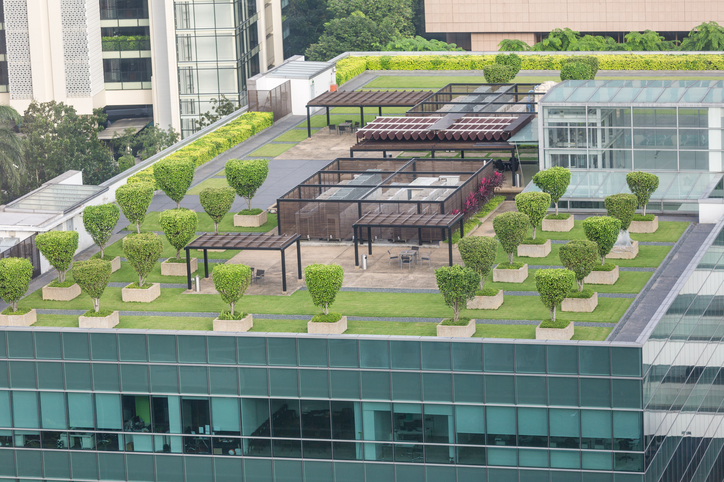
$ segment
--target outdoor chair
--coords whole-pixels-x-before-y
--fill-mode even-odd
[[[414,263],[414,257],[412,256],[401,256],[400,259],[400,267],[402,268],[403,265],[406,264],[408,265],[408,269],[409,271]]]
[[[330,134],[334,132],[334,133],[338,134],[338,130],[336,125],[332,124],[328,126],[329,132]]]
[[[389,251],[391,250],[387,250],[388,256],[389,254],[388,266],[389,266],[392,260],[399,260],[399,256],[397,255],[391,255],[393,254]]]
[[[420,261],[428,261],[428,264],[431,268],[431,252],[426,253],[420,252],[419,257],[420,255]]]
[[[360,127],[360,122],[354,122],[353,128],[353,132],[356,132]]]
[[[257,269],[253,275],[252,280],[253,281],[258,281],[256,282],[262,281],[264,280],[265,270],[259,269]]]

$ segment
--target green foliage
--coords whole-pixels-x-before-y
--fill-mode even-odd
[[[86,206],[83,211],[83,223],[86,231],[91,237],[95,244],[99,246],[101,259],[104,255],[104,249],[114,230],[120,217],[120,211],[118,206],[114,203],[92,206]]]
[[[232,312],[227,310],[224,310],[219,313],[218,318],[220,320],[231,320],[240,321],[248,315],[245,313],[236,311]]]
[[[558,203],[560,199],[565,193],[570,183],[571,177],[571,172],[567,168],[559,167],[553,167],[546,170],[540,171],[533,176],[532,180],[535,185],[544,192],[549,194],[556,210],[555,214],[558,215]]]
[[[501,52],[525,51],[529,51],[531,48],[527,43],[521,40],[517,39],[503,39],[498,45]]]
[[[163,250],[163,244],[161,238],[154,233],[131,234],[124,238],[122,245],[124,254],[128,261],[139,276],[138,286],[143,287],[145,284],[147,275],[149,274],[157,262]]]
[[[73,277],[76,283],[80,286],[81,290],[90,296],[93,301],[93,308],[95,312],[100,311],[99,300],[108,284],[111,276],[112,270],[111,263],[97,258],[84,261],[79,261],[74,264],[72,271]]]
[[[554,220],[565,220],[570,218],[571,214],[567,213],[562,213],[564,214],[550,214],[545,217],[545,219]]]
[[[543,320],[539,326],[542,328],[563,329],[567,327],[571,322],[572,321],[560,320],[561,321]]]
[[[596,265],[598,261],[598,245],[594,242],[586,240],[573,240],[559,247],[559,257],[562,265],[573,272],[574,272],[579,291],[583,291],[583,281],[585,277],[589,275]]]
[[[536,288],[539,293],[542,303],[550,309],[551,316],[551,320],[555,322],[556,318],[556,308],[563,300],[571,289],[575,279],[575,274],[571,271],[567,269],[540,269],[535,272],[535,278]]]
[[[21,122],[21,118],[17,111],[12,107],[8,105],[0,105],[0,204],[4,204],[28,191],[21,191],[21,173],[26,172],[26,159],[23,153],[23,139],[15,133],[15,127]]]
[[[199,200],[204,210],[214,222],[214,233],[218,235],[218,225],[222,220],[225,215],[229,212],[233,204],[236,194],[235,190],[230,187],[212,188],[203,189],[199,194]]]
[[[652,214],[648,214],[644,215],[638,214],[634,214],[633,219],[633,221],[645,222],[649,222],[654,221],[656,215]]]
[[[526,238],[520,243],[523,245],[541,245],[546,244],[548,240],[540,238],[538,239],[530,238]]]
[[[444,42],[434,39],[428,40],[420,36],[417,36],[413,38],[407,38],[395,37],[382,48],[382,51],[463,51],[464,49],[457,47],[457,44]]]
[[[717,22],[712,21],[703,23],[691,30],[688,36],[681,42],[680,50],[701,51],[719,51],[724,50],[724,28],[720,26]]]
[[[536,239],[536,228],[542,221],[551,203],[551,197],[548,193],[542,192],[526,192],[516,195],[515,199],[516,207],[518,211],[528,216],[529,222],[532,227],[532,239]]]
[[[519,212],[508,212],[497,215],[493,220],[493,227],[497,238],[503,249],[507,254],[509,259],[509,264],[513,264],[513,257],[516,252],[517,248],[525,237],[530,223],[528,216]]]
[[[443,295],[446,305],[452,308],[454,312],[454,322],[458,322],[460,311],[466,304],[468,300],[473,299],[480,284],[480,275],[473,270],[469,268],[458,265],[445,266],[435,270],[435,275],[439,291]]]
[[[259,208],[256,208],[252,209],[243,209],[237,213],[240,215],[247,215],[256,216],[262,213],[264,211],[263,210]]]
[[[329,315],[329,307],[334,301],[338,292],[342,286],[344,275],[343,267],[335,264],[330,265],[316,264],[310,264],[304,270],[306,285],[312,299],[312,303],[316,306],[322,307],[325,315]]]
[[[469,324],[471,320],[471,318],[465,317],[461,317],[457,320],[451,319],[449,318],[443,319],[440,325],[447,326],[465,326]]]
[[[116,191],[115,195],[116,199],[122,210],[124,215],[129,222],[136,223],[137,233],[140,233],[140,227],[144,220],[149,206],[153,198],[154,190],[153,184],[141,182],[135,183],[128,183],[119,187]]]
[[[342,318],[342,315],[338,313],[331,313],[327,314],[319,313],[312,317],[311,321],[317,323],[334,323],[338,321]]]
[[[591,79],[595,78],[600,66],[599,67],[599,62],[598,57],[590,55],[585,55],[583,56],[572,56],[567,58],[563,63],[582,63],[586,64],[590,67],[591,73]]]
[[[213,269],[213,280],[215,288],[220,294],[224,302],[230,304],[230,313],[235,313],[235,305],[244,294],[248,287],[251,281],[251,267],[241,264],[223,264],[217,263]]]
[[[135,158],[131,155],[123,155],[125,156],[121,156],[118,160],[119,171],[122,172],[134,166],[135,164]]]
[[[491,64],[483,67],[483,72],[486,83],[509,83],[513,79],[515,75],[513,71],[510,67],[504,65],[496,64]]]
[[[636,196],[638,207],[642,208],[642,212],[643,216],[646,216],[646,206],[652,194],[655,192],[659,185],[659,179],[656,174],[639,171],[635,171],[627,174],[626,179],[628,186],[632,193]]]
[[[106,36],[102,37],[102,51],[127,51],[150,50],[150,37],[146,35],[121,35],[117,36]]]
[[[180,208],[180,202],[186,194],[193,180],[195,165],[192,160],[168,159],[168,158],[155,163],[153,171],[157,186],[167,194],[177,205],[177,209]]]
[[[638,203],[636,195],[623,193],[621,194],[610,195],[604,198],[604,203],[608,216],[618,219],[621,223],[621,230],[627,230],[631,223]]]
[[[560,70],[560,75],[561,81],[570,80],[591,80],[595,78],[595,76],[592,72],[588,64],[581,62],[568,62],[563,65]]]
[[[74,255],[78,248],[79,234],[75,231],[51,231],[36,235],[35,242],[37,247],[40,252],[59,273],[59,282],[65,281],[65,274],[72,262]]]
[[[237,105],[229,99],[222,93],[219,99],[213,98],[209,101],[212,105],[210,110],[202,114],[197,124],[197,128],[200,129],[210,125],[224,117],[233,113],[237,109]]]
[[[621,221],[615,218],[607,216],[597,216],[585,219],[582,224],[586,237],[591,241],[596,243],[598,247],[598,253],[601,258],[601,265],[605,265],[605,256],[609,253],[616,241],[621,227]]]
[[[169,243],[176,249],[176,259],[180,259],[180,252],[194,236],[198,222],[198,217],[196,212],[183,208],[169,210],[163,211],[159,216],[159,222]]]
[[[485,287],[475,292],[477,297],[478,296],[485,296],[489,297],[497,295],[499,291],[497,288]]]
[[[228,184],[234,189],[238,195],[246,200],[249,209],[252,209],[251,205],[251,201],[258,189],[262,186],[268,175],[268,165],[269,161],[265,159],[253,160],[246,160],[230,159],[225,166],[225,172]]]
[[[480,289],[482,289],[486,278],[492,269],[494,264],[497,251],[497,243],[494,238],[482,236],[471,236],[461,239],[457,246],[465,266],[471,269],[480,275]]]
[[[591,289],[590,288],[586,288],[579,291],[571,291],[567,294],[566,298],[581,299],[589,299],[593,296],[595,292]]]
[[[284,9],[283,19],[285,26],[289,26],[289,36],[283,40],[284,58],[288,58],[294,55],[303,55],[306,49],[312,44],[317,42],[324,30],[324,25],[330,18],[327,9],[327,0],[289,0],[288,4]]]
[[[361,15],[374,22],[381,27],[391,32],[392,36],[405,37],[410,37],[415,34],[414,17],[414,8],[415,0],[328,0],[328,10],[331,18],[341,19],[352,16],[356,13]],[[325,24],[325,33],[329,32],[329,27]],[[380,42],[383,46],[385,42]]]
[[[520,269],[524,267],[526,263],[521,261],[505,264],[503,263],[498,264],[495,269],[513,269],[515,270]]]
[[[18,258],[11,257],[0,259],[0,298],[11,305],[12,311],[16,312],[18,308],[17,303],[26,293],[32,278],[33,268],[32,263],[28,260],[24,258]]]
[[[624,36],[625,46],[626,50],[633,51],[659,51],[674,50],[676,47],[676,42],[672,41],[665,41],[665,38],[654,31],[646,30],[642,33],[634,31],[630,32]]]
[[[513,54],[506,55],[504,54],[499,54],[495,56],[495,64],[501,65],[505,65],[511,69],[512,75],[511,79],[517,75],[521,69],[522,60],[519,55]]]
[[[532,50],[537,51],[570,51],[574,50],[576,44],[580,38],[580,33],[569,28],[562,29],[553,29],[546,38],[532,46]]]
[[[607,272],[613,271],[616,267],[615,263],[609,262],[605,262],[604,264],[595,266],[592,271],[596,271]]]
[[[313,44],[306,50],[305,55],[309,61],[326,61],[348,51],[379,51],[390,41],[395,34],[394,28],[387,21],[379,24],[358,11],[353,11],[345,18],[336,18],[325,24],[325,31],[320,37],[317,43]]]

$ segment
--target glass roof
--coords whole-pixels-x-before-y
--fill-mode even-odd
[[[608,103],[673,105],[682,104],[710,104],[721,103],[724,99],[724,81],[718,80],[589,80],[583,81],[571,80],[560,83],[550,90],[542,99],[541,103]]]
[[[17,200],[7,205],[8,208],[17,209],[47,211],[64,212],[107,189],[106,187],[87,185],[55,184],[49,184],[40,188],[24,197]]]

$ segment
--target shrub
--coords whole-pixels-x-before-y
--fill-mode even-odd
[[[177,209],[180,208],[180,202],[184,197],[193,180],[195,168],[194,162],[190,160],[174,159],[167,158],[155,163],[153,171],[157,186],[167,194],[169,198],[175,201],[177,205]]]
[[[582,56],[572,56],[565,59],[563,63],[562,67],[566,64],[578,63],[582,63],[587,64],[591,72],[591,76],[590,79],[594,79],[599,69],[599,61],[597,56],[587,55]]]
[[[176,259],[180,259],[180,251],[185,247],[195,234],[198,221],[198,217],[195,212],[184,208],[163,211],[159,216],[159,222],[169,243],[176,249]]]
[[[626,178],[628,186],[631,191],[637,198],[638,207],[642,208],[642,214],[646,217],[646,206],[652,194],[655,192],[659,185],[659,179],[657,175],[640,171],[627,173]]]
[[[125,237],[122,244],[124,255],[138,275],[139,278],[138,285],[141,289],[145,284],[147,276],[151,271],[157,262],[163,250],[163,245],[160,237],[154,233],[141,233],[143,234],[130,235]]]
[[[565,193],[570,183],[571,177],[571,172],[567,168],[559,167],[553,167],[543,171],[540,171],[534,175],[532,179],[534,184],[540,189],[550,195],[551,199],[555,206],[555,214],[558,215],[558,203],[560,199]]]
[[[225,171],[228,184],[234,189],[238,195],[246,200],[249,209],[252,210],[251,201],[257,191],[265,181],[268,174],[268,165],[269,161],[264,159],[258,160],[244,160],[233,159],[226,162]]]
[[[74,254],[78,248],[79,234],[75,231],[50,231],[36,236],[35,240],[38,250],[59,273],[58,280],[61,283],[65,281],[65,274],[72,262]]]
[[[496,216],[493,220],[493,227],[498,241],[502,246],[504,251],[508,254],[509,264],[513,264],[513,257],[518,247],[527,234],[528,227],[530,222],[528,216],[519,212],[507,212]]]
[[[129,155],[123,155],[125,156],[121,156],[118,160],[119,171],[122,172],[134,166],[135,164],[135,159],[133,156]]]
[[[480,289],[482,290],[486,279],[492,268],[495,261],[497,250],[497,243],[494,238],[482,236],[469,236],[460,240],[458,247],[461,257],[466,267],[471,269],[480,275]]]
[[[214,265],[212,276],[215,288],[220,293],[222,300],[230,305],[230,313],[235,314],[235,305],[241,298],[249,286],[251,279],[251,270],[249,266],[238,264],[219,264]]]
[[[589,64],[582,62],[568,62],[561,66],[560,73],[561,81],[570,80],[590,80],[595,78],[595,76],[592,72]]]
[[[102,295],[109,282],[112,271],[111,262],[100,259],[92,259],[85,261],[79,261],[74,264],[72,271],[73,277],[76,283],[80,286],[81,290],[90,296],[93,302],[93,309],[96,313],[100,311],[100,306],[99,302]]]
[[[153,198],[154,188],[152,184],[148,183],[132,183],[121,186],[116,190],[115,197],[123,212],[128,221],[136,224],[137,233],[140,233],[140,227],[144,220],[147,211]]]
[[[510,67],[504,65],[496,64],[492,64],[483,67],[483,72],[486,83],[509,83],[513,79],[515,75]]]
[[[544,305],[550,309],[551,321],[556,321],[556,307],[565,299],[567,294],[571,289],[575,279],[575,275],[572,271],[565,269],[540,269],[535,272],[535,278],[536,288]]]
[[[627,230],[631,223],[638,203],[637,199],[635,195],[622,193],[622,194],[609,195],[604,199],[604,203],[608,216],[618,219],[621,223],[621,230]]]
[[[527,192],[516,195],[515,199],[516,207],[518,211],[528,216],[530,225],[532,226],[532,239],[536,239],[536,229],[543,219],[551,203],[551,196],[544,192]]]
[[[438,288],[444,298],[445,303],[453,309],[454,313],[453,321],[458,322],[460,310],[466,305],[467,301],[473,299],[480,284],[480,275],[471,269],[458,265],[440,267],[434,271]]]
[[[598,247],[596,243],[586,240],[573,240],[559,247],[559,257],[563,266],[574,272],[579,292],[583,291],[583,279],[588,276],[596,265],[598,260]]]
[[[344,272],[341,266],[334,264],[330,265],[316,264],[311,264],[305,268],[305,277],[306,285],[312,299],[314,305],[322,308],[325,315],[329,315],[329,306],[334,302],[337,293],[342,287]]]
[[[507,55],[503,54],[499,54],[495,56],[495,64],[502,65],[506,66],[512,70],[512,79],[518,74],[521,69],[522,61],[520,57],[516,54],[511,54]]]
[[[18,312],[17,302],[24,296],[28,289],[32,276],[33,270],[33,266],[31,262],[24,258],[18,258],[11,257],[0,259],[0,298],[10,304],[13,312]]]
[[[583,222],[584,233],[589,240],[596,243],[598,247],[598,253],[601,258],[601,265],[605,265],[605,256],[609,253],[616,241],[621,227],[621,222],[615,218],[606,216],[588,217]]]
[[[91,237],[95,244],[99,246],[101,259],[103,258],[105,245],[111,237],[120,217],[120,211],[118,206],[114,203],[105,204],[85,207],[83,211],[83,223],[86,231]]]
[[[222,221],[224,216],[229,212],[233,204],[236,194],[234,189],[230,187],[223,187],[219,188],[206,188],[201,191],[199,195],[199,199],[202,206],[205,211],[214,222],[214,233],[218,235],[218,224]]]

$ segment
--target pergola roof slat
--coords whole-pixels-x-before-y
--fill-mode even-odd
[[[326,92],[308,102],[307,107],[383,107],[387,106],[406,107],[412,107],[418,104],[433,94],[433,91],[416,91],[412,92],[404,91],[362,91],[342,92],[339,91],[335,92]]]
[[[415,214],[399,213],[395,214],[375,213],[369,213],[364,215],[352,225],[359,227],[388,227],[411,228],[450,228],[460,221],[462,214]]]
[[[255,249],[282,250],[292,245],[300,236],[296,234],[290,236],[246,233],[230,233],[221,235],[213,234],[203,234],[190,243],[187,247],[191,249]]]

